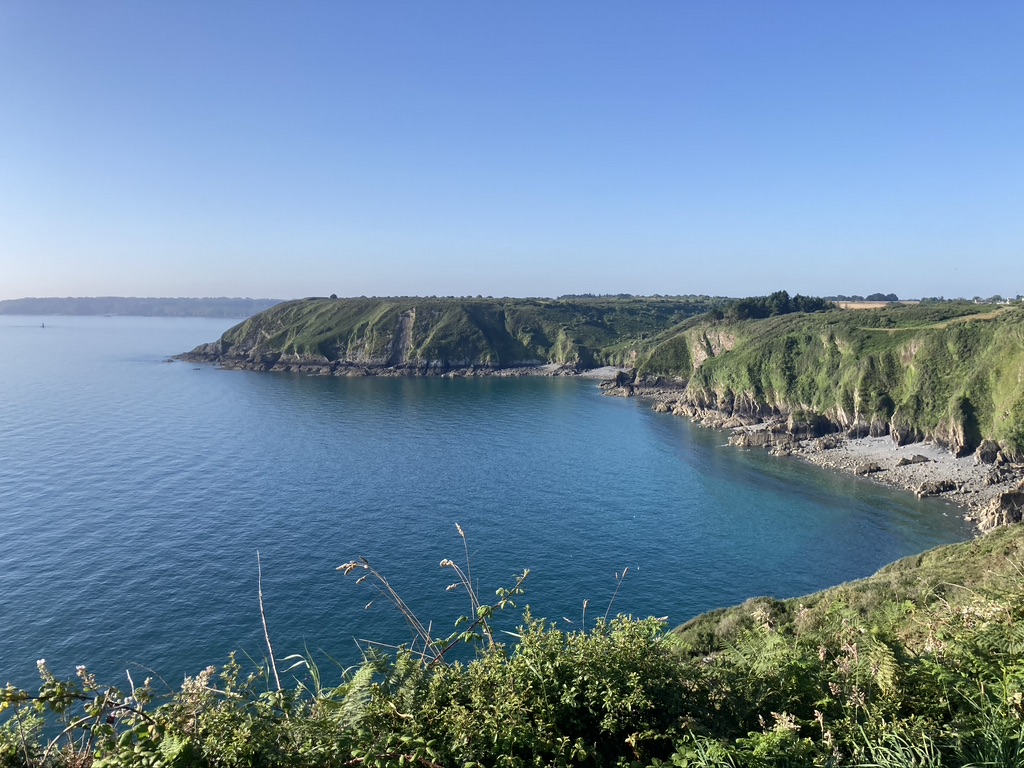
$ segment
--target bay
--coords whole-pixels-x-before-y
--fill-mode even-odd
[[[154,671],[171,685],[236,651],[260,660],[265,654],[257,593],[257,549],[262,560],[266,615],[279,657],[296,651],[351,664],[359,659],[358,638],[398,644],[410,638],[402,618],[370,589],[334,569],[355,556],[366,556],[441,635],[469,605],[465,594],[444,590],[454,580],[440,559],[465,560],[456,522],[468,536],[473,576],[485,598],[529,567],[526,602],[537,615],[577,628],[607,613],[666,616],[670,625],[756,595],[795,596],[869,574],[888,561],[972,535],[956,509],[787,459],[724,447],[724,435],[651,410],[647,402],[602,397],[593,381],[569,378],[345,379],[224,371],[165,360],[220,335],[232,320],[6,316],[0,322],[0,681],[32,686],[38,657],[64,675],[85,663],[109,680]]]

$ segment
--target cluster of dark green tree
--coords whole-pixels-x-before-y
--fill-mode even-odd
[[[180,691],[159,696],[148,684],[123,692],[99,684],[84,668],[71,680],[60,679],[41,665],[42,685],[37,693],[8,688],[0,696],[0,764],[7,766],[674,766],[823,766],[1024,766],[1024,529],[1007,527],[976,541],[937,550],[890,566],[870,579],[785,603],[764,598],[698,618],[676,632],[666,632],[660,620],[604,619],[586,631],[566,631],[524,614],[517,641],[495,643],[487,622],[522,591],[518,585],[489,606],[474,600],[476,618],[444,641],[394,655],[369,654],[364,664],[331,681],[309,660],[300,660],[279,686],[270,667],[247,673],[234,661],[186,680]],[[445,661],[451,642],[476,641],[476,656],[459,664]]]
[[[754,319],[760,319],[799,312],[806,312],[810,313],[834,309],[835,305],[830,301],[816,297],[804,296],[797,294],[791,297],[787,291],[781,290],[766,296],[751,297],[737,300],[729,305],[724,312],[724,318],[731,321]]]

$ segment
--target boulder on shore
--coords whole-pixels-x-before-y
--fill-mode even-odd
[[[954,480],[944,479],[946,480],[930,481],[922,483],[915,492],[919,498],[934,496],[958,490],[960,486]]]
[[[868,462],[858,465],[853,472],[857,475],[866,475],[883,471],[883,469],[877,462]]]
[[[991,440],[985,439],[979,446],[975,452],[975,462],[978,464],[995,464],[1000,454],[1000,449],[999,444]]]
[[[920,454],[916,454],[907,458],[906,456],[900,458],[896,463],[896,467],[918,464],[927,463],[931,461],[929,458]]]
[[[837,448],[842,442],[841,436],[832,434],[824,436],[814,441],[810,446],[812,451],[817,452],[821,452]]]

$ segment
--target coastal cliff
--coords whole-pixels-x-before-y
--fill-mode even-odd
[[[927,440],[946,447],[956,456],[964,456],[984,446],[989,460],[1024,460],[1024,309],[962,303],[895,307],[871,311],[835,311],[811,314],[795,313],[751,321],[693,319],[654,338],[639,352],[637,370],[627,386],[662,393],[661,399],[683,415],[700,418],[712,416],[733,425],[772,421],[782,424],[780,431],[802,440],[842,431],[852,436],[891,436],[898,446]]]

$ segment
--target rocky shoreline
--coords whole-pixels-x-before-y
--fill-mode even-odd
[[[320,360],[303,357],[292,358],[280,355],[255,360],[243,357],[223,356],[206,350],[209,344],[194,351],[174,356],[168,360],[213,365],[224,370],[237,370],[262,372],[290,373],[311,376],[327,376],[351,378],[368,377],[420,377],[465,378],[479,377],[568,376],[601,380],[612,379],[624,369],[609,366],[591,369],[583,369],[557,363],[516,365],[504,367],[471,364],[453,367],[446,364],[434,363],[385,365],[370,362],[366,363]]]
[[[654,410],[688,418],[698,425],[729,431],[729,444],[741,448],[761,448],[779,456],[794,456],[825,468],[861,476],[888,486],[912,492],[919,497],[940,497],[961,507],[966,518],[982,532],[1004,525],[1019,523],[1024,519],[1024,464],[1008,462],[994,443],[985,440],[973,454],[959,457],[943,446],[928,442],[919,442],[900,445],[892,437],[836,433],[821,435],[782,417],[737,416],[692,406],[684,401],[679,390],[637,387],[613,379],[601,384],[607,395],[636,396],[653,401]]]

